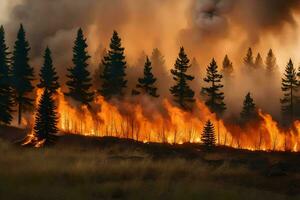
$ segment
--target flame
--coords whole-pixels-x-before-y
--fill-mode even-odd
[[[256,122],[250,123],[243,127],[237,125],[227,124],[222,120],[218,119],[216,115],[210,112],[203,102],[199,100],[196,101],[195,107],[192,112],[185,111],[173,105],[169,100],[165,99],[162,102],[162,108],[159,109],[155,106],[150,109],[146,108],[140,103],[133,102],[129,100],[124,100],[118,103],[105,101],[102,96],[96,96],[92,109],[87,106],[78,106],[65,96],[59,89],[55,99],[57,103],[57,112],[59,115],[59,121],[58,126],[61,132],[89,136],[95,136],[99,137],[110,136],[122,138],[129,138],[146,143],[151,142],[178,144],[182,144],[187,142],[196,143],[200,143],[202,131],[207,120],[211,120],[215,126],[215,131],[217,144],[220,145],[250,150],[275,151],[292,151],[296,152],[300,151],[299,143],[300,139],[299,135],[300,131],[300,121],[296,121],[293,128],[286,130],[281,129],[276,121],[268,114],[259,111],[260,121]],[[38,89],[37,92],[37,104],[43,91]],[[32,131],[29,138],[34,139],[34,134]]]

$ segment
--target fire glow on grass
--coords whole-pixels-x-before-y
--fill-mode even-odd
[[[112,136],[122,138],[128,138],[144,142],[176,143],[180,144],[188,142],[195,143],[199,143],[204,126],[207,120],[211,120],[215,126],[217,144],[238,148],[251,150],[280,151],[300,151],[299,143],[300,141],[300,121],[295,122],[295,127],[288,130],[281,130],[278,125],[271,116],[260,111],[259,114],[261,119],[259,123],[254,123],[248,124],[242,128],[237,125],[231,125],[217,119],[216,115],[210,112],[203,102],[197,100],[193,112],[184,111],[173,105],[166,98],[162,103],[163,111],[156,109],[146,110],[142,105],[125,100],[120,104],[106,102],[102,96],[97,96],[92,109],[90,109],[86,106],[76,107],[71,105],[60,90],[55,97],[57,104],[57,112],[59,116],[59,129],[63,132],[73,134],[79,134],[87,136],[96,136],[100,137],[107,136]],[[38,102],[43,90],[37,90],[38,96],[36,103]]]

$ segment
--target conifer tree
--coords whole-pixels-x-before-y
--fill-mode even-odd
[[[253,67],[254,63],[253,52],[252,53],[252,48],[249,48],[246,55],[244,59],[244,63],[246,66]]]
[[[18,123],[21,124],[22,113],[25,109],[33,106],[33,99],[29,97],[29,93],[33,92],[34,86],[31,84],[34,79],[34,70],[29,64],[29,53],[30,49],[28,41],[26,40],[26,36],[25,31],[22,24],[21,24],[17,35],[17,39],[15,43],[14,48],[12,60],[12,83],[14,94],[14,100],[18,105]]]
[[[208,120],[205,125],[203,132],[201,136],[201,140],[205,148],[209,150],[216,146],[216,142],[214,126],[211,122],[212,121]]]
[[[180,48],[179,56],[176,61],[175,66],[174,64],[175,69],[172,69],[171,72],[173,76],[173,78],[176,82],[176,84],[170,88],[170,91],[174,98],[174,101],[179,104],[181,108],[186,109],[190,109],[189,103],[191,103],[195,101],[194,96],[195,95],[193,90],[189,88],[188,81],[194,80],[194,77],[186,73],[189,68],[191,67],[189,58],[187,56],[183,47]]]
[[[12,117],[13,97],[11,85],[10,74],[10,60],[9,56],[10,54],[8,51],[8,47],[6,46],[5,37],[5,32],[3,26],[1,26],[0,29],[0,123],[6,124],[10,124]]]
[[[126,63],[124,53],[124,48],[123,48],[121,43],[121,39],[116,31],[114,31],[111,40],[109,51],[107,56],[105,56],[102,62],[104,67],[103,73],[101,77],[103,81],[102,86],[102,90],[101,88],[100,92],[106,99],[110,99],[113,97],[119,97],[123,96],[123,91],[127,84],[127,80],[125,80],[126,73],[125,72],[126,68]]]
[[[267,56],[265,64],[266,65],[266,69],[268,74],[271,75],[275,73],[277,69],[276,59],[274,54],[272,50],[273,49],[270,49]]]
[[[245,98],[245,99],[243,103],[243,108],[241,114],[240,113],[242,121],[246,122],[252,120],[256,119],[257,117],[257,113],[256,106],[254,102],[253,98],[252,98],[250,93],[248,93]]]
[[[40,75],[40,82],[37,86],[40,88],[42,88],[46,89],[52,93],[56,93],[57,90],[60,86],[58,82],[58,76],[54,67],[53,68],[53,63],[50,49],[47,47],[44,54],[44,62],[42,68],[41,66]]]
[[[146,60],[144,67],[144,77],[138,79],[138,83],[136,86],[137,89],[133,91],[134,92],[132,93],[137,95],[143,93],[141,94],[146,94],[153,97],[159,97],[159,95],[157,93],[157,89],[154,85],[156,81],[156,79],[153,74],[152,71],[151,63],[148,57],[147,55]]]
[[[228,78],[232,76],[234,70],[233,68],[233,64],[230,60],[228,56],[229,55],[226,55],[223,61],[223,67],[222,71],[225,77],[229,77]]]
[[[57,125],[58,121],[58,119],[56,111],[56,107],[53,99],[52,98],[52,92],[47,89],[44,89],[44,91],[39,102],[35,119],[34,131],[38,141],[40,141],[45,140],[44,144],[49,144],[53,143],[56,137],[56,135],[58,131]]]
[[[214,58],[207,69],[207,74],[205,79],[203,80],[209,84],[211,84],[210,87],[203,87],[202,90],[204,94],[208,97],[206,103],[206,104],[210,109],[211,111],[216,113],[220,115],[226,110],[226,106],[224,102],[224,93],[220,91],[223,88],[222,81],[223,76],[222,75],[218,73],[218,67],[216,62]]]
[[[300,84],[297,78],[296,70],[295,69],[292,60],[290,59],[286,67],[285,71],[284,76],[282,79],[282,89],[284,96],[281,100],[283,114],[287,117],[287,119],[292,121],[294,118],[296,113],[295,112],[297,99],[299,98],[296,93],[298,88]]]
[[[82,29],[80,28],[77,33],[77,37],[74,44],[73,51],[73,65],[72,67],[68,69],[69,74],[67,76],[69,79],[66,84],[67,84],[69,90],[67,94],[65,95],[69,96],[75,100],[85,105],[89,105],[93,100],[94,96],[94,92],[90,91],[92,85],[91,82],[90,72],[88,70],[88,64],[87,62],[90,57],[88,54],[87,50],[86,50],[88,46],[84,37],[84,35]]]
[[[254,63],[255,67],[256,68],[258,68],[256,69],[262,68],[264,64],[263,61],[263,60],[260,53],[258,53],[255,60],[255,65]]]

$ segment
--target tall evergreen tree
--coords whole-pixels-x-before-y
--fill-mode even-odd
[[[153,74],[152,71],[151,63],[148,57],[146,57],[146,61],[144,67],[144,77],[138,79],[138,83],[136,86],[137,89],[133,91],[133,94],[147,94],[150,96],[155,97],[159,97],[159,95],[157,93],[157,89],[154,85],[156,81],[156,79]]]
[[[115,96],[116,97],[121,97],[123,94],[123,89],[126,88],[127,82],[125,79],[126,74],[125,71],[127,67],[126,68],[126,63],[124,53],[124,48],[123,48],[121,43],[121,39],[116,31],[114,31],[111,39],[110,48],[107,56],[105,56],[102,62],[104,67],[103,73],[101,77],[103,81],[102,88],[99,92],[107,99],[109,99]]]
[[[269,51],[265,62],[266,68],[268,74],[271,75],[276,72],[277,69],[276,58],[271,48]]]
[[[6,46],[5,37],[5,32],[3,26],[1,26],[0,29],[0,123],[6,124],[10,124],[12,117],[13,97],[12,90],[10,82],[10,60],[9,56],[10,54],[8,51],[8,47]]]
[[[223,61],[223,67],[222,72],[226,78],[227,76],[228,78],[232,76],[234,70],[233,68],[233,64],[230,60],[228,56],[229,55],[226,55]]]
[[[216,113],[219,115],[223,113],[226,109],[226,106],[224,102],[224,93],[220,91],[223,88],[222,81],[223,76],[222,75],[218,73],[218,67],[216,62],[214,58],[207,69],[207,74],[205,79],[204,77],[204,81],[212,85],[209,87],[203,87],[202,90],[205,95],[207,95],[208,99],[207,98],[206,104],[210,109],[211,111]]]
[[[260,53],[258,53],[255,60],[255,65],[254,63],[255,67],[256,68],[258,68],[256,69],[262,68],[264,64],[263,61],[263,60]]]
[[[44,88],[53,93],[56,93],[57,90],[60,86],[58,82],[58,76],[54,67],[53,68],[53,63],[50,49],[47,47],[44,54],[44,62],[42,68],[41,66],[40,75],[40,82],[37,86],[40,88]]]
[[[297,78],[296,70],[295,69],[292,60],[290,59],[286,67],[284,76],[282,79],[282,90],[284,94],[284,96],[281,100],[282,107],[282,111],[287,118],[287,119],[292,121],[293,120],[295,116],[296,102],[299,97],[297,95],[297,90],[300,84]]]
[[[211,149],[216,146],[216,142],[214,126],[211,122],[212,121],[208,120],[205,125],[203,132],[201,136],[201,140],[206,149],[210,150]]]
[[[170,89],[170,91],[174,98],[174,101],[180,105],[182,109],[190,109],[189,103],[191,103],[195,101],[194,96],[195,94],[193,90],[189,88],[188,81],[194,80],[194,77],[190,75],[186,74],[187,70],[191,67],[189,58],[187,56],[183,47],[180,48],[179,56],[176,61],[175,66],[174,64],[175,69],[172,69],[171,72],[173,76],[173,78],[176,82],[176,85],[172,86]]]
[[[253,67],[254,63],[253,52],[252,53],[252,48],[249,48],[246,55],[244,59],[244,63],[246,66]]]
[[[67,84],[69,91],[66,95],[69,96],[75,100],[85,105],[89,105],[93,100],[94,96],[94,92],[90,91],[92,85],[91,82],[90,72],[88,70],[88,64],[87,62],[90,57],[88,54],[87,49],[88,46],[84,37],[84,35],[82,30],[81,27],[78,31],[77,36],[73,49],[73,65],[72,67],[68,69],[69,74],[67,76],[69,79],[66,84]]]
[[[25,109],[33,106],[33,99],[29,97],[29,93],[33,92],[34,86],[31,84],[34,79],[34,70],[29,64],[29,56],[28,56],[30,49],[29,44],[26,38],[25,31],[21,23],[17,36],[17,39],[15,43],[14,48],[12,60],[12,84],[14,92],[15,99],[14,100],[18,105],[18,123],[21,124],[22,113]]]
[[[56,137],[58,130],[57,126],[58,120],[55,103],[51,96],[52,92],[47,89],[45,89],[40,99],[36,114],[35,119],[34,131],[38,141],[46,140],[45,141],[44,145],[45,144],[53,143]]]
[[[241,114],[240,113],[242,121],[246,122],[252,120],[256,119],[257,117],[257,113],[256,106],[254,102],[253,98],[252,98],[250,93],[248,93],[245,98],[245,99],[243,103],[243,108]]]

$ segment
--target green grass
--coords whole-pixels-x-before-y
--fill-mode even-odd
[[[50,199],[60,200],[119,199],[135,199],[139,200],[156,199],[201,199],[240,200],[293,199],[300,199],[300,196],[286,196],[267,189],[263,189],[259,186],[266,184],[270,181],[280,184],[281,178],[270,180],[243,166],[232,166],[226,163],[218,167],[214,167],[196,160],[187,160],[176,158],[153,160],[150,155],[138,150],[132,150],[124,151],[114,147],[102,149],[75,147],[68,148],[58,147],[41,149],[21,148],[13,146],[0,140],[0,199],[18,200],[23,199],[37,200]]]

